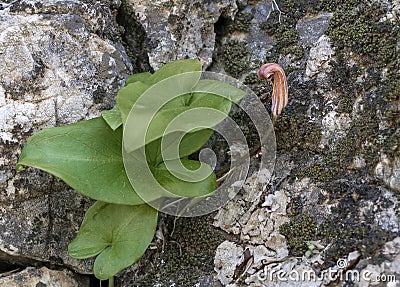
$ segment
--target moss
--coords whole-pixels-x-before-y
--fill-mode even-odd
[[[319,231],[327,243],[331,243],[331,246],[324,255],[325,260],[330,263],[327,265],[334,265],[337,259],[347,257],[348,253],[355,250],[359,250],[364,259],[374,254],[375,250],[395,235],[393,232],[380,229],[380,226],[376,224],[376,213],[393,205],[392,201],[382,196],[382,192],[370,183],[355,181],[353,177],[349,176],[338,180],[326,183],[322,186],[330,195],[330,201],[338,202],[331,210],[332,214],[330,219],[326,219],[320,226]],[[360,211],[365,205],[365,200],[376,203],[374,212],[368,211],[364,211],[362,216],[360,216]]]
[[[281,50],[283,54],[290,54],[293,56],[294,56],[292,60],[296,61],[297,60],[301,60],[304,56],[304,50],[301,46],[293,45],[295,46],[283,47],[282,50]]]
[[[353,121],[346,137],[341,140],[335,149],[323,154],[323,160],[315,162],[307,167],[302,173],[318,181],[328,181],[346,174],[348,166],[356,154],[361,154],[367,163],[366,172],[371,172],[374,167],[379,160],[379,152],[383,151],[391,156],[398,154],[397,146],[399,142],[398,136],[398,112],[396,108],[400,90],[400,81],[398,77],[399,70],[395,60],[396,55],[395,47],[398,37],[398,24],[387,22],[378,22],[384,16],[385,10],[376,4],[370,6],[352,2],[335,12],[327,31],[332,40],[337,52],[336,58],[330,63],[332,72],[328,73],[329,83],[326,90],[334,90],[339,96],[337,103],[339,113],[352,113],[354,102],[358,95],[363,94],[362,104],[364,108]],[[379,128],[378,124],[382,119],[376,115],[385,110],[385,115],[389,128],[382,130],[378,133]],[[352,60],[356,59],[355,63],[350,65],[350,52],[353,52]],[[385,66],[387,70],[386,78],[382,76]],[[362,82],[356,81],[362,75]],[[357,57],[358,53],[362,57]]]
[[[157,286],[170,286],[171,282],[175,283],[175,287],[181,287],[194,286],[202,278],[213,272],[214,267],[213,260],[215,251],[220,243],[224,240],[223,235],[211,227],[210,221],[212,217],[207,216],[192,218],[180,218],[176,220],[174,225],[175,217],[168,216],[164,218],[165,226],[164,230],[165,242],[165,246],[159,246],[159,252],[148,256],[147,261],[160,263],[154,266],[149,270],[145,270],[141,279],[129,286],[152,286],[157,283]]]
[[[281,23],[276,19],[277,15],[275,11],[268,19],[265,23],[260,24],[260,28],[264,30],[268,34],[276,38],[276,44],[274,48],[278,51],[289,46],[293,45],[297,45],[298,39],[298,32],[295,28],[295,23],[288,23],[286,19]]]
[[[298,153],[301,151],[306,151],[315,152],[318,148],[321,137],[320,129],[316,126],[309,123],[307,117],[307,112],[302,110],[302,106],[298,109],[298,112],[294,112],[291,107],[287,107],[285,112],[280,115],[276,123],[275,131],[277,139],[277,146],[279,153],[284,151]],[[295,137],[296,141],[292,141]]]
[[[272,89],[271,85],[266,82],[265,80],[259,79],[256,73],[250,73],[244,80],[244,84],[248,86],[256,95],[262,99],[262,100],[266,97],[268,102],[272,91]]]
[[[383,152],[387,155],[392,158],[396,157],[400,157],[400,124],[399,119],[397,114],[397,120],[395,124],[396,127],[392,130],[395,130],[387,136],[383,143]]]
[[[381,20],[386,14],[387,8],[384,3],[377,1],[370,3],[354,0],[347,1],[343,0],[284,0],[278,3],[284,13],[281,18],[281,23],[277,20],[279,15],[278,11],[274,11],[266,22],[262,24],[262,28],[270,35],[275,35],[276,39],[278,52],[282,54],[288,54],[287,47],[296,44],[296,36],[295,28],[297,21],[306,16],[319,14],[322,12],[334,12],[326,33],[338,51],[348,48],[353,52],[357,53],[363,56],[363,61],[369,63],[382,66],[396,59],[397,55],[396,49],[397,41],[400,36],[400,26],[399,21]]]
[[[308,249],[307,241],[314,240],[317,233],[318,229],[315,218],[307,213],[302,213],[292,218],[291,217],[290,221],[284,224],[280,228],[280,233],[284,235],[288,240],[288,244],[290,249],[293,256],[302,256]]]
[[[231,40],[224,45],[224,54],[223,54],[225,66],[225,71],[231,75],[238,78],[243,74],[249,69],[249,51],[247,48],[247,43],[243,41]]]
[[[288,17],[293,18],[297,20],[306,16],[307,15],[314,15],[319,14],[322,12],[334,12],[339,9],[343,9],[346,10],[350,7],[352,7],[361,1],[355,0],[283,0],[281,8],[286,13]]]
[[[313,163],[305,169],[299,169],[299,177],[309,177],[317,182],[328,182],[344,175],[348,173],[348,169],[354,157],[359,154],[364,158],[367,164],[365,171],[371,171],[379,160],[379,152],[381,145],[378,143],[379,139],[379,135],[375,133],[378,129],[378,120],[375,111],[370,107],[366,107],[366,109],[360,114],[358,119],[353,120],[349,129],[346,137],[340,139],[336,147],[326,152],[323,152],[320,160]]]
[[[357,78],[361,74],[361,70],[356,63],[351,65],[348,62],[351,60],[343,53],[338,51],[336,58],[332,60],[329,64],[331,66],[331,70],[328,74],[328,78],[329,86],[330,87],[338,91],[347,92],[342,96],[348,97],[353,95],[360,90],[357,86],[356,82]]]
[[[234,31],[241,32],[249,32],[250,30],[251,22],[253,18],[253,17],[252,13],[248,12],[241,12],[243,11],[236,13],[233,23],[228,27],[228,31],[231,33],[236,32]]]
[[[347,47],[352,51],[360,54],[367,58],[363,59],[371,63],[387,63],[395,59],[397,54],[396,51],[397,40],[399,37],[399,23],[393,23],[388,20],[382,22],[381,19],[386,13],[383,4],[379,4],[378,2],[374,2],[371,6],[365,3],[353,3],[353,5],[348,5],[346,9],[341,9],[335,13],[331,20],[327,30],[327,34],[331,39],[334,45],[340,49]]]
[[[171,10],[175,7],[175,3],[174,0],[170,0],[165,2],[161,5],[164,7],[170,10]]]
[[[355,155],[361,155],[367,164],[363,172],[372,172],[379,159],[379,153],[383,151],[391,156],[398,154],[399,139],[395,136],[399,127],[397,122],[398,118],[396,99],[390,97],[386,85],[388,80],[383,78],[381,70],[376,65],[363,66],[359,63],[349,64],[350,58],[346,51],[338,51],[335,59],[330,63],[332,71],[328,73],[328,85],[325,87],[326,91],[333,91],[340,96],[332,102],[337,106],[337,112],[352,114],[355,100],[361,94],[362,98],[360,103],[363,107],[362,111],[357,111],[357,116],[353,120],[346,136],[338,141],[337,146],[326,151],[316,151],[313,162],[305,167],[299,168],[299,176],[309,177],[318,182],[329,181],[344,175],[349,172],[349,167]],[[385,118],[388,123],[388,128],[379,130],[379,124]],[[387,78],[396,83],[392,72],[388,72]],[[379,116],[382,112],[386,112],[383,119]],[[362,75],[362,81],[356,80]],[[313,142],[313,138],[308,139]]]
[[[281,14],[277,11],[272,11],[266,22],[260,23],[260,29],[264,30],[267,34],[275,39],[275,44],[273,49],[271,52],[271,57],[265,60],[272,62],[278,62],[281,54],[285,56],[290,55],[291,61],[298,61],[304,58],[304,49],[298,43],[299,36],[296,28],[297,18],[288,17],[285,10],[285,14]],[[290,66],[286,68],[286,73],[289,74],[294,71],[300,70],[300,67],[292,68]]]
[[[293,214],[296,215],[300,214],[302,212],[303,206],[303,201],[300,196],[296,196],[291,199],[290,209]]]
[[[279,11],[275,10],[276,11],[272,11],[267,21],[259,24],[260,29],[264,30],[268,35],[272,35],[275,33],[275,29],[279,26]]]
[[[357,205],[364,200],[368,200],[374,202],[379,202],[379,208],[386,208],[393,205],[391,201],[381,197],[378,188],[371,186],[366,183],[357,183],[341,179],[343,180],[332,181],[327,183],[322,186],[329,194],[329,201],[334,201],[337,203],[331,209],[332,214],[328,217],[323,215],[313,215],[307,212],[301,213],[291,218],[290,221],[284,224],[280,228],[280,233],[286,236],[291,255],[296,256],[303,256],[309,249],[307,242],[320,240],[321,244],[325,246],[329,246],[322,254],[325,263],[325,267],[333,266],[339,258],[345,258],[352,251],[358,250],[364,259],[371,256],[382,244],[395,235],[394,233],[385,231],[375,224],[375,215],[367,212],[360,217],[359,213],[360,207]],[[355,201],[356,197],[360,201]]]
[[[398,61],[394,61],[390,63],[387,63],[386,68],[387,66],[387,75],[386,79],[383,80],[384,90],[384,94],[387,95],[388,99],[395,102],[400,100],[400,76],[399,78],[400,70],[399,59],[396,60]]]
[[[297,44],[298,40],[298,32],[295,28],[290,26],[286,24],[280,24],[276,30],[275,34],[277,42],[277,48],[280,49],[295,44]]]

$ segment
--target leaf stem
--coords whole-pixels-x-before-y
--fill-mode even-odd
[[[109,278],[109,280],[108,287],[114,287],[114,276],[113,276]]]

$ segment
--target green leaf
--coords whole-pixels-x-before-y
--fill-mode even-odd
[[[166,64],[159,68],[149,79],[153,84],[159,82],[172,76],[189,72],[201,72],[202,70],[202,66],[199,60],[197,59],[188,59],[184,60],[177,60]]]
[[[127,78],[125,82],[125,86],[127,86],[129,84],[140,81],[141,82],[145,83],[149,83],[150,85],[149,79],[152,74],[149,72],[142,72],[144,73],[139,73],[131,75]]]
[[[184,134],[182,139],[179,143],[179,139],[182,137],[182,133],[177,132],[168,134],[163,137],[151,142],[146,145],[146,156],[151,166],[155,167],[164,161],[161,150],[161,143],[163,140],[163,148],[164,154],[171,154],[173,149],[179,146],[179,159],[190,155],[198,151],[208,140],[214,132],[212,129],[203,129],[198,131]]]
[[[65,126],[46,129],[39,132],[29,138],[22,151],[17,167],[23,165],[38,168],[59,177],[74,189],[91,198],[107,202],[133,205],[142,204],[143,202],[133,189],[129,181],[125,171],[121,152],[122,128],[113,131],[101,117],[92,119]]]
[[[135,74],[128,77],[125,83],[125,87],[120,89],[117,96],[117,103],[118,107],[121,111],[123,123],[124,122],[133,105],[142,93],[148,89],[152,85],[167,78],[184,73],[191,72],[201,72],[202,68],[201,63],[196,59],[191,59],[187,60],[180,60],[171,62],[163,66],[153,74],[147,72]],[[191,77],[193,81],[193,85],[197,83],[200,77],[200,73],[196,74],[192,74]]]
[[[179,77],[173,77],[168,79],[149,88],[132,107],[132,112],[129,118],[130,122],[125,125],[130,127],[124,131],[124,145],[127,151],[130,152],[141,147],[166,135],[165,131],[168,126],[173,120],[178,118],[185,113],[193,111],[196,108],[200,109],[205,108],[214,109],[221,112],[220,114],[204,109],[204,113],[198,113],[191,119],[187,117],[168,132],[182,131],[183,132],[195,132],[192,130],[187,130],[188,126],[198,125],[197,130],[207,128],[212,129],[227,116],[231,108],[231,101],[236,101],[245,96],[245,92],[228,84],[212,80],[202,80],[197,83],[195,87],[189,88],[195,79],[188,74],[185,74]],[[193,81],[188,85],[182,85],[186,81]],[[177,98],[173,98],[175,95],[181,95]],[[193,89],[195,92],[188,91]],[[173,100],[167,101],[172,98]]]
[[[76,238],[69,244],[68,251],[70,256],[79,259],[92,257],[98,255],[94,264],[94,274],[98,279],[105,280],[117,274],[118,272],[136,262],[144,253],[153,238],[156,229],[157,223],[158,212],[147,205],[137,205],[135,206],[111,204],[98,201],[91,207],[87,211]]]
[[[122,122],[125,123],[126,119],[127,118],[129,113],[136,101],[149,87],[149,85],[139,81],[132,83],[120,89],[118,92],[116,100],[118,108],[119,109],[121,114]]]
[[[125,148],[130,152],[143,146],[144,141],[146,144],[163,137],[170,133],[178,131],[183,132],[194,132],[203,129],[212,129],[227,116],[231,106],[230,101],[218,96],[211,94],[196,94],[196,100],[188,106],[184,105],[177,107],[169,108],[163,107],[154,115],[149,126],[147,122],[149,113],[144,110],[143,113],[136,113],[130,117],[129,129],[125,130],[124,137]],[[173,129],[166,131],[166,128],[170,125],[173,120],[175,120]],[[204,144],[202,141],[200,146]],[[143,139],[145,136],[145,141]]]
[[[188,156],[199,150],[209,139],[212,135],[214,131],[215,130],[209,129],[203,129],[198,131],[185,134],[179,146],[180,156],[180,158]],[[165,149],[164,150],[168,148],[173,146],[172,142],[168,147],[168,141],[166,141]],[[177,139],[177,137],[174,138]]]
[[[191,197],[196,197],[208,195],[216,190],[216,177],[212,170],[210,166],[204,163],[197,161],[185,159],[179,159],[175,161],[171,161],[172,163],[176,163],[180,160],[184,166],[192,171],[199,169],[201,165],[203,168],[202,172],[196,171],[197,175],[208,175],[204,180],[196,182],[187,181],[191,179],[186,172],[182,173],[170,168],[179,174],[180,179],[170,173],[166,166],[165,161],[152,171],[155,177],[160,184],[166,189],[170,192],[178,196]]]
[[[115,130],[122,125],[122,121],[121,114],[117,106],[116,106],[110,110],[103,111],[102,113],[102,117],[111,128],[113,130]]]
[[[168,93],[168,91],[174,94],[188,93],[196,85],[200,78],[202,69],[201,64],[197,59],[193,59],[189,60],[180,60],[169,63],[163,66],[152,75],[149,73],[142,73],[133,75],[128,77],[126,86],[120,89],[117,96],[117,105],[121,113],[123,123],[125,123],[127,116],[135,103],[144,92],[154,84],[171,77],[181,75],[180,77],[176,77],[169,81],[161,83],[161,87],[157,90],[156,94],[155,103],[159,105]],[[186,101],[181,97],[167,103],[168,106],[181,106]],[[189,72],[197,72],[195,73],[185,74]]]
[[[226,98],[235,103],[236,103],[246,95],[246,92],[231,85],[227,83],[220,81],[214,80],[210,80],[200,80],[193,90],[194,92],[198,92],[201,94],[211,94],[215,95],[222,96],[222,98]],[[195,99],[192,99],[191,102],[195,101]]]

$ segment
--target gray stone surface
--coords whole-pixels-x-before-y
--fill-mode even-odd
[[[0,286],[15,287],[45,287],[43,286],[52,287],[74,287],[89,286],[90,283],[88,278],[83,277],[66,270],[58,271],[49,269],[45,267],[38,269],[31,267],[29,267],[21,271],[14,270],[14,272],[7,276],[3,278],[2,274],[0,274]]]
[[[306,17],[298,21],[296,28],[299,34],[299,43],[304,46],[309,46],[313,45],[318,41],[321,36],[323,36],[327,28],[328,28],[329,22],[333,15],[332,13],[324,13],[319,15],[310,17]]]
[[[331,47],[329,38],[323,35],[321,37],[312,43],[312,48],[310,48],[310,52],[309,57],[307,63],[305,75],[309,78],[311,78],[317,74],[321,75],[324,71],[330,69],[328,64],[330,60],[334,53]]]
[[[0,250],[7,255],[16,257],[16,262],[26,261],[25,259],[48,262],[58,265],[66,265],[85,273],[91,272],[91,261],[74,260],[67,255],[67,244],[73,239],[89,201],[81,197],[48,174],[32,169],[17,173],[15,167],[20,151],[28,136],[37,131],[47,127],[64,125],[100,115],[100,111],[112,107],[115,101],[116,92],[123,83],[126,76],[132,72],[132,65],[118,39],[113,7],[111,2],[53,1],[16,1],[3,5],[0,11],[0,122]]]
[[[156,69],[167,62],[178,59],[198,57],[206,67],[211,64],[215,43],[214,25],[222,14],[228,18],[233,16],[237,9],[236,2],[231,0],[215,1],[201,1],[195,0],[187,1],[181,0],[175,1],[167,0],[147,1],[135,0],[129,0],[128,2],[132,7],[139,21],[143,26],[146,32],[149,61],[152,67]]]

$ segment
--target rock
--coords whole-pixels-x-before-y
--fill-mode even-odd
[[[72,287],[89,286],[89,279],[66,270],[59,271],[53,270],[43,267],[39,269],[31,267],[29,267],[23,270],[12,274],[5,277],[4,278],[0,272],[0,286],[15,287],[60,287],[58,286],[67,287]]]
[[[122,86],[127,75],[132,72],[132,65],[122,46],[118,41],[118,26],[115,21],[111,2],[87,1],[19,1],[1,5],[0,12],[0,60],[2,64],[0,72],[0,169],[0,251],[6,254],[9,262],[14,257],[16,262],[32,262],[41,261],[62,266],[68,266],[84,273],[91,273],[92,261],[71,259],[67,254],[67,245],[75,236],[85,210],[91,202],[72,191],[48,174],[32,169],[17,173],[15,167],[21,149],[27,138],[35,132],[48,127],[64,125],[100,115],[100,111],[113,107],[117,90]]]
[[[377,207],[374,211],[376,224],[384,230],[396,233],[400,231],[400,219],[396,213],[399,208],[399,204],[398,199],[393,193],[388,190],[381,188],[383,201],[390,202],[387,208],[379,210]]]
[[[339,114],[335,111],[331,111],[326,114],[322,120],[322,125],[323,129],[322,132],[322,136],[320,146],[323,148],[334,148],[337,144],[340,139],[346,136],[347,132],[351,125],[351,119],[348,114],[343,113]]]
[[[244,190],[243,194],[239,194],[230,202],[224,207],[220,209],[215,217],[214,225],[234,234],[240,234],[241,242],[245,244],[254,258],[253,262],[249,267],[248,273],[255,273],[264,268],[265,264],[282,260],[288,256],[288,251],[285,238],[279,234],[279,227],[288,220],[286,216],[286,210],[289,199],[283,191],[279,190],[272,194],[267,195],[261,208],[257,207],[261,201],[262,187],[267,182],[261,179],[266,174],[261,171],[248,178],[244,185]],[[234,267],[241,264],[238,260],[234,265],[231,260],[236,260],[235,253],[225,252],[223,251],[232,247],[228,243],[224,242],[218,247],[215,259],[218,276],[217,277],[224,286],[232,281],[233,274],[231,269],[235,270]],[[230,269],[224,269],[223,266],[229,266]],[[245,214],[243,210],[248,210]],[[235,226],[234,229],[228,227]]]
[[[262,28],[260,24],[265,22],[270,16],[274,11],[274,7],[272,3],[258,2],[255,7],[247,6],[247,7],[254,10],[254,17],[252,21],[257,22],[250,26],[248,35],[245,36],[245,42],[247,43],[247,47],[251,53],[251,63],[255,62],[254,70],[256,69],[256,65],[261,61],[270,56],[275,42]]]
[[[172,60],[197,57],[201,60],[205,68],[211,64],[215,45],[215,40],[214,25],[222,14],[227,18],[232,18],[237,9],[236,2],[232,0],[214,1],[209,1],[206,3],[197,0],[185,1],[181,0],[175,1],[166,0],[148,1],[130,0],[129,3],[132,7],[139,21],[143,26],[146,32],[148,54],[150,65],[155,69]]]
[[[329,38],[325,35],[322,35],[310,49],[309,59],[308,59],[305,73],[308,78],[311,78],[320,72],[321,68],[326,70],[329,66],[329,61],[332,56],[334,52],[331,47]]]
[[[315,46],[316,42],[321,42],[321,38],[325,38],[326,36],[324,34],[327,28],[328,28],[329,22],[333,15],[332,13],[325,13],[312,17],[306,17],[302,19],[297,22],[296,29],[299,35],[299,43],[304,46]],[[311,54],[312,49],[311,47],[310,54]],[[326,46],[326,43],[322,44]],[[325,41],[327,40],[322,40]]]
[[[242,247],[238,246],[233,242],[225,241],[217,248],[215,258],[214,257],[215,270],[217,273],[217,277],[220,282],[225,286],[232,281],[235,274],[236,267],[242,263],[244,259],[244,252]]]
[[[351,1],[343,5],[332,5],[330,1],[246,1],[136,1],[25,1],[0,3],[0,60],[3,65],[0,74],[0,260],[0,266],[26,266],[43,263],[89,274],[92,262],[74,261],[66,255],[66,246],[75,234],[85,210],[91,202],[75,193],[50,175],[31,169],[16,174],[14,167],[25,139],[42,128],[70,123],[97,115],[114,104],[114,95],[128,73],[156,69],[166,62],[187,57],[199,57],[207,69],[226,73],[241,80],[258,95],[266,110],[270,110],[271,85],[256,78],[256,70],[265,62],[277,62],[286,70],[289,87],[289,103],[274,125],[277,155],[275,169],[258,170],[260,152],[250,160],[251,172],[237,196],[215,214],[203,218],[175,220],[162,215],[158,229],[160,234],[141,261],[116,276],[121,286],[239,286],[262,286],[266,281],[262,276],[267,270],[323,273],[335,268],[338,258],[348,260],[350,270],[398,276],[399,196],[399,67],[399,1]],[[234,115],[245,130],[251,144],[257,144],[258,136],[246,117]],[[279,282],[276,278],[267,282],[269,286],[322,286],[322,280],[302,282]],[[235,273],[248,251],[254,260],[237,283]],[[217,153],[227,157],[216,163],[217,169],[227,162],[228,148],[216,142]],[[358,286],[368,286],[368,282],[360,282]]]
[[[384,181],[389,187],[398,191],[400,191],[400,157],[394,158],[393,161],[388,158],[385,154],[381,154],[381,161],[376,165],[375,169],[375,173],[376,177]]]
[[[396,237],[395,239],[386,243],[381,251],[385,259],[381,264],[367,264],[367,266],[360,271],[360,280],[357,285],[361,287],[374,286],[381,284],[386,284],[386,286],[392,286],[394,287],[399,285],[400,267],[400,238]]]
[[[250,249],[256,258],[264,258],[261,251],[264,247],[276,252],[251,267],[245,276],[246,286],[297,286],[302,283],[306,286],[322,286],[323,280],[302,282],[260,281],[259,275],[266,269],[278,265],[278,270],[309,270],[317,274],[334,266],[338,257],[351,259],[351,265],[369,256],[379,262],[376,256],[381,247],[376,238],[384,242],[397,236],[399,231],[399,215],[394,212],[398,205],[397,168],[399,133],[398,108],[398,96],[390,97],[389,87],[398,82],[393,75],[387,83],[384,74],[388,63],[396,65],[398,58],[395,51],[399,44],[397,34],[387,31],[388,40],[365,43],[362,51],[355,46],[367,36],[371,39],[376,35],[372,28],[374,21],[381,21],[392,27],[397,4],[382,1],[370,9],[356,3],[349,9],[333,9],[325,2],[316,7],[304,1],[286,1],[278,7],[272,2],[247,2],[241,6],[239,13],[250,13],[250,25],[247,31],[235,29],[235,23],[229,28],[234,32],[221,35],[222,50],[235,38],[240,57],[236,59],[233,54],[226,54],[223,62],[241,67],[240,73],[234,74],[229,69],[225,71],[244,80],[264,101],[268,109],[269,103],[268,84],[257,80],[255,73],[262,62],[278,62],[288,71],[289,91],[289,104],[277,120],[275,127],[279,157],[271,181],[256,188],[261,194],[253,193],[252,198],[261,199],[256,207],[246,200],[246,185],[242,192],[216,214],[214,225],[229,233],[240,234],[240,243]],[[381,45],[388,47],[393,44],[390,56],[376,59],[373,52],[366,52]],[[379,17],[372,19],[361,18],[365,10],[371,11],[379,8]],[[360,28],[373,30],[362,37],[356,31]],[[349,23],[355,30],[349,34],[343,23]],[[302,258],[302,263],[292,259],[297,256]],[[399,73],[398,68],[394,68],[392,73]],[[381,87],[386,85],[389,90],[384,91]],[[361,230],[369,230],[367,235]]]

